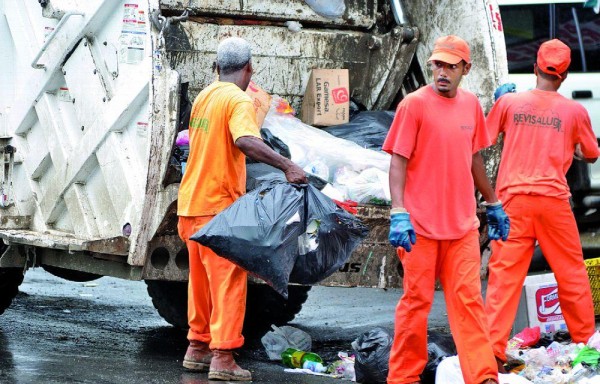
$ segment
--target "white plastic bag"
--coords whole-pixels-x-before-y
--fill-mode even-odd
[[[272,107],[266,117],[263,126],[288,146],[291,156],[291,160],[307,171],[313,173],[331,183],[338,190],[346,194],[342,200],[350,199],[359,202],[350,196],[348,190],[350,185],[355,185],[353,196],[363,196],[362,202],[366,203],[372,200],[379,200],[390,201],[389,180],[388,176],[390,161],[390,155],[384,152],[364,148],[353,142],[333,136],[325,131],[306,124],[292,115],[277,112],[277,107],[281,102],[281,97],[273,97]],[[362,171],[372,169],[362,175]]]
[[[465,383],[463,378],[458,356],[452,356],[441,361],[437,368],[435,382],[437,384],[463,384]],[[499,378],[500,384],[532,384],[532,382],[522,377],[515,374],[499,374]]]
[[[389,178],[387,173],[375,168],[369,168],[361,172],[357,177],[349,179],[344,183],[348,194],[348,198],[359,203],[367,203],[380,204],[392,201],[389,189]]]
[[[285,349],[292,348],[304,351],[310,351],[312,347],[312,343],[311,336],[304,331],[290,326],[286,326],[278,327],[272,324],[271,328],[274,330],[266,333],[261,339],[261,341],[270,360],[281,360],[281,354]]]

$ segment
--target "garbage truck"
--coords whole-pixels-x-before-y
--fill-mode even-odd
[[[249,40],[253,50],[254,82],[271,94],[280,95],[299,111],[312,68],[348,68],[351,98],[368,110],[393,110],[403,96],[425,84],[430,74],[426,62],[435,38],[447,34],[458,34],[470,42],[474,65],[462,86],[478,94],[485,109],[491,107],[493,91],[508,75],[501,21],[496,0],[391,0],[266,0],[0,0],[0,170],[0,314],[10,305],[28,268],[39,267],[61,278],[83,283],[104,276],[144,281],[160,315],[175,326],[186,327],[188,254],[177,233],[177,196],[181,172],[173,158],[177,133],[185,128],[185,105],[215,79],[216,47],[221,39],[235,35]],[[387,242],[389,208],[360,205],[358,215],[370,228],[370,233],[344,267],[320,284],[333,286],[398,287],[402,284],[395,252]],[[286,301],[265,284],[250,280],[245,329],[291,321],[306,299],[310,286],[292,286]]]

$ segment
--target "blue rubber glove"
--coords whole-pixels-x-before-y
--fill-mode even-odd
[[[390,225],[389,240],[392,246],[404,248],[407,252],[411,251],[412,247],[416,242],[416,235],[413,227],[410,221],[409,213],[401,212],[403,213],[392,213],[390,219]]]
[[[506,241],[508,237],[510,229],[510,222],[509,218],[502,208],[501,204],[496,205],[490,205],[486,206],[486,213],[488,225],[488,235],[490,240],[497,240],[501,239],[504,241]]]
[[[501,85],[495,90],[494,95],[494,101],[498,100],[501,96],[507,93],[516,93],[516,85],[513,83],[506,83]]]

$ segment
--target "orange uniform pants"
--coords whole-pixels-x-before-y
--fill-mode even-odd
[[[444,291],[450,328],[456,345],[462,372],[466,384],[479,384],[488,379],[497,379],[497,366],[489,339],[487,321],[485,316],[481,291],[479,237],[478,233],[475,229],[459,240],[434,240],[418,235],[411,252],[405,252],[402,248],[398,248],[398,253],[404,269],[403,289],[404,293],[396,308],[395,325],[395,336],[390,355],[388,384],[410,383],[420,380],[419,376],[424,369],[428,360],[427,343],[427,320],[434,297],[436,277],[440,279]]]
[[[210,349],[219,349],[228,350],[241,347],[244,342],[242,330],[246,306],[247,282],[247,272],[224,258],[217,255],[209,248],[188,239],[214,217],[212,216],[202,216],[200,217],[179,217],[178,229],[180,238],[186,243],[189,255],[188,318],[189,327],[188,339],[199,341],[209,344]]]
[[[517,311],[522,289],[534,251],[535,241],[537,240],[546,259],[555,275],[558,286],[559,301],[569,332],[574,342],[587,342],[595,330],[595,321],[593,303],[590,286],[583,258],[579,235],[575,220],[568,201],[551,197],[527,195],[516,195],[507,202],[504,208],[511,221],[510,235],[507,241],[494,241],[492,245],[492,253],[489,265],[489,276],[485,307],[490,327],[490,335],[495,355],[506,362],[506,346]]]

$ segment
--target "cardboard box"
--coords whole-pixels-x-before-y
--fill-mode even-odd
[[[349,122],[349,102],[350,98],[349,85],[349,75],[347,69],[313,69],[308,82],[303,101],[301,111],[301,120],[307,124],[317,126],[327,126],[343,124]]]
[[[558,299],[558,287],[553,273],[546,274],[526,276],[516,318],[513,329],[513,334],[520,332],[523,328],[528,327],[539,326],[542,333],[547,333],[559,330],[566,330],[567,328]]]
[[[271,104],[272,96],[270,95],[255,83],[251,81],[247,88],[246,92],[251,98],[253,102],[256,113],[257,120],[259,128],[261,128],[263,124],[265,117],[269,110]]]

